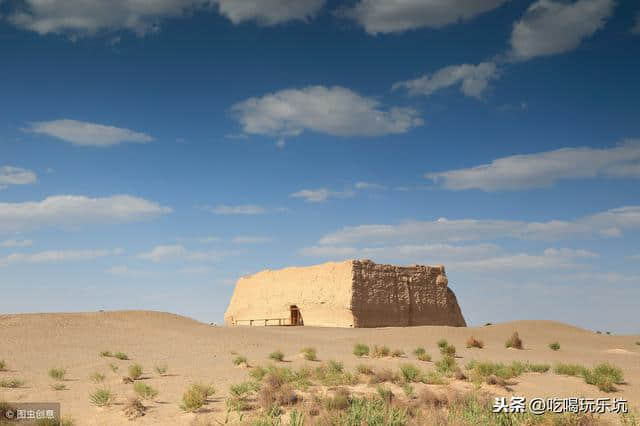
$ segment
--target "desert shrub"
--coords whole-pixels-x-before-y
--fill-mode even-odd
[[[424,347],[418,347],[413,351],[413,355],[417,356],[415,357],[419,357],[422,355],[426,354],[426,351]]]
[[[397,358],[397,357],[401,357],[405,356],[405,352],[403,350],[399,349],[394,349],[391,354],[391,356]]]
[[[206,400],[205,396],[199,391],[192,386],[183,394],[182,398],[182,402],[179,407],[184,411],[189,412],[195,412],[199,410],[204,404]]]
[[[53,390],[58,391],[66,390],[67,388],[65,384],[61,383],[54,383],[51,387]]]
[[[275,407],[279,407],[297,403],[298,397],[292,385],[288,383],[282,384],[274,384],[268,383],[260,387],[257,398],[259,403],[262,408],[266,410],[271,410]]]
[[[191,385],[191,389],[198,392],[203,395],[203,396],[205,400],[211,396],[215,394],[216,391],[214,386],[211,384],[207,385],[202,383],[195,383]]]
[[[639,346],[640,346],[640,341],[636,341],[635,344]]]
[[[92,393],[90,393],[89,398],[91,404],[101,407],[107,406],[111,405],[115,397],[113,393],[109,389],[105,388],[98,388]]]
[[[576,364],[571,364],[559,363],[553,366],[553,372],[556,374],[572,376],[582,376],[587,369],[586,367]]]
[[[437,371],[445,375],[449,375],[453,373],[457,367],[456,362],[454,357],[449,355],[444,355],[440,360],[436,361],[435,366]]]
[[[264,378],[267,373],[266,369],[260,366],[256,366],[249,371],[249,376],[253,379],[259,382]]]
[[[248,365],[247,358],[243,356],[238,355],[233,358],[232,363],[237,366],[241,365],[242,364]]]
[[[324,405],[327,410],[344,410],[348,408],[350,404],[351,397],[349,391],[344,388],[339,388],[335,390],[334,395],[327,397],[324,401]]]
[[[353,353],[353,354],[359,357],[368,356],[370,352],[369,346],[368,346],[364,344],[358,343],[354,346]]]
[[[141,382],[136,382],[133,387],[136,394],[141,398],[147,400],[152,400],[158,395],[158,391],[151,386]]]
[[[616,390],[615,384],[620,384],[624,382],[623,374],[621,369],[609,363],[603,363],[596,365],[592,370],[586,369],[582,373],[586,383],[597,386],[601,390],[605,392],[612,392]]]
[[[295,371],[287,367],[281,367],[270,365],[265,370],[264,380],[266,383],[277,384],[291,383],[293,385],[297,388],[304,389],[310,385],[310,378],[312,374],[311,370],[307,368],[302,368],[297,371]],[[322,365],[317,368],[326,371],[326,366]]]
[[[458,367],[459,368],[456,368],[453,375],[455,379],[460,380],[467,380],[467,377],[463,371]]]
[[[310,361],[317,361],[317,353],[316,348],[311,347],[307,347],[300,350],[303,355],[305,360]]]
[[[358,364],[356,367],[356,372],[360,374],[367,375],[373,375],[374,373],[373,369],[370,366],[362,364]]]
[[[106,350],[102,351],[98,354],[102,357],[112,357],[113,355],[110,351]]]
[[[276,361],[281,362],[284,360],[284,354],[282,351],[278,350],[269,354],[269,358]]]
[[[486,326],[490,326],[494,324],[490,322],[486,322],[485,325]]]
[[[129,360],[129,359],[128,355],[122,352],[116,352],[113,356],[118,359],[121,360]]]
[[[549,348],[554,351],[558,351],[560,348],[560,344],[557,342],[553,342],[549,344]]]
[[[509,337],[505,343],[505,347],[508,348],[519,349],[523,349],[523,343],[520,337],[519,336],[517,331],[513,331],[515,332]]]
[[[425,353],[417,356],[418,360],[427,362],[431,362],[432,359],[430,354],[426,353]]]
[[[400,370],[403,380],[408,383],[419,382],[422,374],[421,370],[414,365],[409,363],[400,365]]]
[[[447,399],[442,395],[438,394],[432,390],[425,386],[419,395],[419,400],[424,406],[432,408],[436,408],[444,406],[447,404]]]
[[[527,366],[527,371],[539,373],[545,373],[550,370],[551,366],[548,364],[540,364],[528,363]]]
[[[447,346],[448,346],[448,341],[445,339],[440,339],[439,341],[438,339],[437,345],[441,350]]]
[[[51,368],[48,373],[49,377],[53,379],[61,381],[65,379],[64,378],[66,374],[66,370],[62,368]]]
[[[6,371],[7,368],[6,363],[4,360],[0,359],[0,371]]]
[[[397,377],[392,370],[386,368],[384,369],[376,370],[372,376],[370,382],[376,384],[374,383],[395,382],[397,379]]]
[[[409,383],[405,383],[402,385],[403,393],[404,391],[406,397],[410,399],[414,398],[415,396],[415,390],[413,386]]]
[[[377,393],[381,400],[389,404],[393,401],[394,397],[394,396],[393,392],[389,389],[388,389],[381,385],[378,385],[376,389]]]
[[[431,370],[422,375],[421,381],[426,384],[439,385],[444,384],[446,383],[445,379],[441,373],[435,370]]]
[[[330,373],[341,373],[345,370],[344,369],[343,363],[333,360],[329,360],[327,363],[327,368]]]
[[[102,373],[98,372],[94,372],[90,377],[90,380],[94,383],[100,383],[104,381],[105,379],[105,375]]]
[[[119,366],[112,363],[110,364],[109,365],[109,366],[113,373],[117,372],[119,370]]]
[[[400,426],[407,425],[409,421],[409,416],[408,411],[405,407],[397,406],[394,404],[388,404],[384,401],[380,399],[362,398],[353,398],[345,414],[344,418],[340,420],[339,424],[352,425],[381,425]]]
[[[386,346],[382,346],[374,345],[373,351],[372,352],[372,356],[375,358],[386,357],[390,355],[390,349]]]
[[[133,380],[137,380],[138,379],[142,376],[143,372],[143,367],[139,364],[136,363],[131,365],[128,368],[128,377]]]
[[[230,386],[230,393],[233,397],[238,398],[243,398],[248,396],[250,392],[254,389],[254,385],[250,382],[244,382],[236,384]]]
[[[357,376],[349,372],[344,371],[343,364],[339,362],[330,360],[325,364],[318,367],[313,371],[315,377],[323,386],[330,386],[353,385],[358,383],[358,379]]]
[[[163,376],[167,373],[168,369],[168,367],[166,363],[158,365],[156,365],[154,366],[154,370],[158,375]]]
[[[484,347],[484,343],[480,340],[477,339],[472,336],[467,340],[466,345],[466,347],[469,348],[477,348],[481,349]]]
[[[441,354],[444,356],[455,356],[456,352],[456,350],[455,346],[451,345],[444,346],[446,347],[441,348]]]
[[[468,370],[472,371],[472,379],[475,381],[485,381],[488,377],[493,376],[502,380],[508,380],[518,376],[526,372],[536,372],[543,373],[549,370],[550,366],[547,364],[537,364],[514,361],[508,364],[498,362],[482,361],[471,361],[466,366]]]
[[[15,378],[9,378],[7,379],[0,379],[0,388],[19,388],[23,386],[24,386],[25,382],[23,380]]]

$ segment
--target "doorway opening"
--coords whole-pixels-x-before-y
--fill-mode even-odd
[[[301,326],[303,325],[303,321],[302,316],[299,309],[296,305],[291,305],[290,308],[290,322],[292,326]]]

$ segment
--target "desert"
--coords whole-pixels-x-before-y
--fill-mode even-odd
[[[215,326],[170,313],[147,311],[114,311],[104,312],[1,315],[0,320],[0,359],[5,363],[0,378],[5,383],[14,378],[21,382],[17,388],[0,388],[0,402],[60,402],[63,419],[74,425],[129,425],[289,424],[292,410],[304,415],[304,424],[324,424],[331,409],[321,404],[316,414],[309,408],[312,401],[346,390],[352,397],[381,398],[378,392],[391,391],[396,402],[415,400],[413,405],[426,404],[423,389],[428,387],[437,395],[485,391],[492,396],[617,398],[628,400],[631,412],[640,408],[640,335],[610,335],[550,321],[518,321],[475,327],[432,326],[369,328]],[[239,384],[255,382],[260,375],[252,372],[273,366],[298,371],[306,366],[311,370],[340,363],[349,376],[343,384],[313,385],[304,390],[293,387],[296,403],[283,403],[279,415],[270,417],[273,423],[264,423],[267,410],[261,407],[259,391],[243,390]],[[555,373],[553,369],[562,364],[578,364],[589,368],[600,363],[607,363],[620,369],[625,379],[610,392],[602,391],[582,378]],[[472,360],[508,363],[515,361],[531,365],[548,365],[547,372],[523,372],[503,383],[477,379],[467,367]],[[443,338],[455,349],[455,362],[462,373],[442,374],[442,384],[430,384],[442,358],[438,344]],[[194,382],[213,387],[216,392],[208,396],[202,406],[190,412],[181,407],[185,393]],[[158,394],[142,400],[144,414],[130,419],[125,410],[138,382],[150,386]],[[108,405],[99,408],[89,400],[96,389],[108,389],[112,395]],[[632,417],[608,414],[583,424],[622,424]],[[389,370],[400,376],[374,384],[364,366],[378,372]],[[402,372],[410,363],[432,379],[410,381]],[[505,343],[516,330],[522,341],[523,349],[506,348]],[[122,382],[134,364],[141,366],[141,373],[132,384]],[[407,424],[426,424],[443,420],[407,416]],[[420,346],[432,360],[421,361],[414,351]],[[314,360],[307,360],[302,352],[304,348],[315,348]],[[355,356],[354,349],[367,346],[370,355]],[[373,351],[384,347],[392,353],[376,357]],[[63,378],[51,377],[51,369],[64,370]],[[483,347],[466,347],[471,336]],[[554,341],[561,347],[557,351],[549,347]],[[243,394],[240,406],[233,394]],[[124,361],[114,356],[119,352],[126,355]],[[414,396],[408,396],[405,390],[410,385]],[[267,374],[260,386],[269,384]]]

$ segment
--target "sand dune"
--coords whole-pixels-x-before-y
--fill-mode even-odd
[[[337,359],[350,368],[361,362],[352,353],[354,343],[382,344],[411,353],[416,346],[423,346],[437,358],[436,341],[443,337],[457,347],[461,365],[472,359],[499,361],[571,362],[587,365],[608,361],[622,368],[627,382],[614,394],[607,394],[577,378],[546,374],[528,373],[518,378],[512,393],[525,396],[557,396],[624,397],[635,407],[640,408],[640,348],[636,343],[640,336],[608,336],[553,321],[518,321],[482,327],[459,328],[438,326],[402,328],[350,329],[298,327],[240,328],[215,327],[173,314],[143,311],[119,311],[112,312],[0,315],[0,359],[6,360],[8,371],[0,372],[0,378],[19,377],[25,381],[25,386],[17,389],[0,389],[0,401],[60,401],[64,414],[71,416],[78,425],[189,425],[196,417],[221,418],[225,411],[224,399],[229,385],[246,379],[247,369],[233,368],[231,351],[246,355],[251,364],[268,364],[267,355],[275,349],[282,350],[293,367],[305,363],[298,355],[301,347],[316,346],[320,360]],[[159,390],[160,394],[145,416],[132,423],[122,415],[122,405],[128,395],[132,394],[131,385],[123,384],[121,377],[132,362],[143,364],[145,381]],[[218,390],[216,401],[208,405],[208,411],[196,415],[183,413],[179,407],[181,396],[188,385],[194,381],[213,382]],[[96,408],[89,403],[88,393],[98,387],[88,379],[95,371],[106,374],[105,384],[117,394],[116,404],[108,408]],[[53,391],[50,386],[53,382],[46,373],[53,366],[67,369],[66,391]],[[516,329],[524,341],[525,350],[506,350],[503,343]],[[100,357],[99,352],[105,350],[126,352],[131,361]],[[395,367],[408,359],[388,359],[367,360],[372,365]],[[466,349],[465,343],[470,334],[484,341],[485,349]],[[168,375],[161,377],[153,371],[153,365],[163,363],[169,366]],[[560,351],[551,351],[547,345],[555,340],[561,343]],[[110,363],[119,365],[119,373],[111,372]]]

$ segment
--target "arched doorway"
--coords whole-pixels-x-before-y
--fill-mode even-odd
[[[303,321],[302,316],[299,309],[296,305],[291,305],[290,308],[290,324],[293,326],[299,326],[303,325]]]

